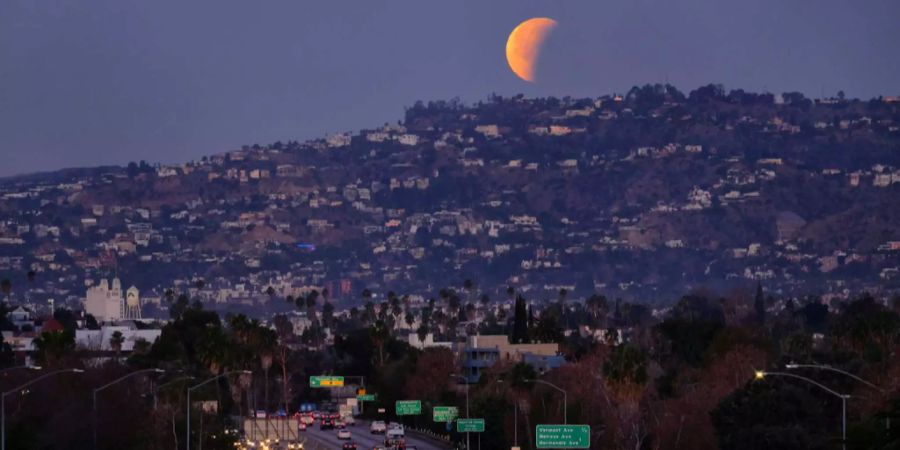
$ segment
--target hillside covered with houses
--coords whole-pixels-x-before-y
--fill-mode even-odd
[[[362,303],[361,292],[403,292],[421,300],[436,296],[440,288],[476,284],[487,296],[504,297],[508,286],[532,298],[585,298],[595,293],[658,305],[701,287],[725,292],[761,283],[779,296],[819,295],[826,299],[866,291],[883,298],[900,289],[900,98],[886,97],[863,101],[842,98],[810,100],[797,93],[757,94],[710,85],[685,94],[668,85],[647,85],[622,94],[582,99],[495,97],[471,105],[456,101],[416,103],[398,123],[301,142],[259,143],[176,166],[136,162],[125,166],[67,170],[0,179],[0,275],[10,281],[4,295],[19,303],[55,303],[79,308],[89,284],[116,275],[139,288],[147,316],[165,309],[166,292],[187,290],[214,308],[246,312],[276,310],[316,289],[346,306]]]

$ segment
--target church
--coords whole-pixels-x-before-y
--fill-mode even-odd
[[[132,286],[123,292],[119,278],[113,278],[110,286],[106,279],[101,279],[98,285],[89,287],[86,294],[85,305],[86,314],[91,314],[99,322],[113,322],[121,320],[134,320],[141,319],[141,313],[139,291],[136,287]]]

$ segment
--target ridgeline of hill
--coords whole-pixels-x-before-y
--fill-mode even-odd
[[[0,268],[11,273],[24,266],[49,273],[47,292],[78,294],[83,279],[114,270],[143,289],[160,291],[177,280],[203,279],[222,290],[244,282],[256,289],[288,276],[290,287],[330,286],[334,297],[356,298],[363,288],[432,295],[438,288],[471,279],[498,295],[508,284],[544,297],[563,288],[580,296],[596,291],[634,299],[673,299],[686,290],[703,286],[721,289],[763,282],[775,293],[814,294],[895,290],[900,284],[900,100],[807,99],[799,94],[755,94],[708,85],[685,95],[668,85],[636,87],[624,97],[609,96],[593,99],[498,97],[472,105],[450,102],[419,103],[409,108],[400,124],[312,141],[255,145],[178,166],[153,166],[143,163],[120,167],[53,172],[2,180]],[[295,247],[299,242],[316,245],[314,251]]]

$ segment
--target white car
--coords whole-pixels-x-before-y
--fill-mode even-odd
[[[346,425],[350,426],[354,426],[355,424],[355,418],[351,415],[346,415],[342,420]]]
[[[385,433],[387,429],[386,424],[382,421],[373,421],[370,426],[370,432],[373,434],[383,434]]]
[[[347,440],[351,439],[351,434],[350,430],[342,429],[337,432],[337,437],[338,439]]]

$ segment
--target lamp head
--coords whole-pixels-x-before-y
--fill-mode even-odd
[[[755,377],[757,380],[761,380],[764,379],[765,375],[765,372],[763,371],[758,370],[756,371],[755,372]]]

